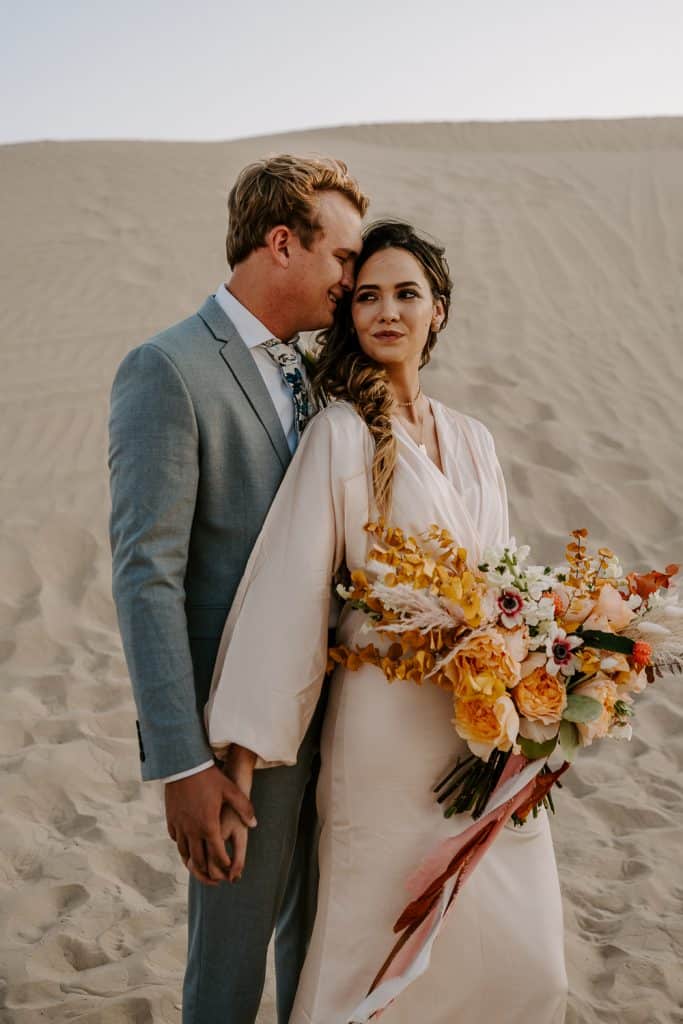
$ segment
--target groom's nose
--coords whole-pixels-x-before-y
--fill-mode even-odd
[[[343,266],[343,271],[340,284],[344,290],[350,292],[353,288],[355,281],[355,277],[353,265],[349,262],[345,262]]]

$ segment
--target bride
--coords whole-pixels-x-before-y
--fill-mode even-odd
[[[229,745],[238,783],[249,794],[254,768],[293,763],[324,686],[329,687],[317,798],[321,826],[319,900],[314,928],[289,1024],[347,1024],[394,943],[392,926],[407,902],[404,881],[426,853],[454,830],[434,803],[431,788],[466,746],[451,726],[451,695],[437,688],[398,682],[389,687],[380,669],[366,664],[353,673],[340,666],[324,681],[333,575],[344,562],[350,570],[365,568],[371,540],[363,526],[377,516],[413,535],[435,523],[447,529],[477,562],[485,548],[508,540],[508,517],[505,485],[489,430],[478,421],[425,396],[418,378],[448,317],[451,283],[443,251],[403,223],[378,222],[366,232],[353,293],[326,334],[312,384],[330,402],[309,424],[255,546],[224,629],[205,717],[211,745],[222,756]],[[435,944],[429,969],[385,1011],[386,1024],[561,1024],[565,1017],[566,983],[561,897],[549,825],[544,811],[520,829],[507,825],[462,891]],[[367,616],[345,605],[336,628],[338,643],[383,644],[377,633],[360,632]],[[222,820],[238,873],[248,857],[246,829],[227,807]]]

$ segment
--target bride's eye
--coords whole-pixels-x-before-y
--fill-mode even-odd
[[[419,297],[418,293],[413,289],[402,289],[398,294],[400,298],[415,298]]]
[[[359,302],[363,302],[376,298],[373,294],[369,292],[365,292],[357,295],[355,301]]]

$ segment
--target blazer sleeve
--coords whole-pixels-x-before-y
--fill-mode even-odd
[[[211,746],[219,757],[232,742],[257,752],[257,767],[296,764],[298,751],[318,701],[326,669],[329,614],[333,576],[344,556],[344,519],[343,444],[335,434],[333,418],[322,412],[309,424],[269,512],[245,570],[223,632],[204,718]]]
[[[110,538],[113,560],[113,593],[138,715],[138,733],[143,780],[163,778],[213,760],[197,705],[186,618],[184,580],[199,477],[198,430],[191,398],[181,374],[165,352],[149,342],[128,354],[119,368],[112,388],[109,430],[109,460],[111,497]]]

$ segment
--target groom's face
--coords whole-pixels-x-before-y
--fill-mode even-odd
[[[320,229],[308,250],[295,238],[292,254],[290,292],[298,320],[297,331],[321,330],[332,325],[337,304],[345,292],[350,291],[354,283],[354,264],[361,247],[361,215],[350,200],[337,191],[326,191],[319,194],[316,201]]]

